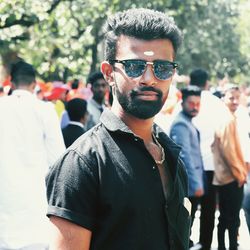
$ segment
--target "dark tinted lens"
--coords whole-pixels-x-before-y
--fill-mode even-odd
[[[138,77],[142,75],[145,69],[146,62],[139,60],[128,60],[124,63],[125,67],[125,70],[126,74],[130,77]]]
[[[172,64],[168,62],[158,61],[156,62],[154,62],[154,73],[157,78],[161,80],[165,80],[171,78],[173,74],[173,70],[174,68]]]

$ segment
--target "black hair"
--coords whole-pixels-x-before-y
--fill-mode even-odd
[[[226,85],[222,91],[222,96],[223,98],[226,94],[228,92],[233,90],[240,91],[240,89],[238,85],[231,83],[230,83],[226,84]]]
[[[78,79],[74,79],[71,85],[71,88],[74,89],[78,89],[79,85],[79,80]]]
[[[203,89],[206,85],[207,81],[209,77],[208,72],[203,69],[199,68],[201,69],[196,69],[191,72],[190,75],[190,85],[194,85],[199,87]]]
[[[223,95],[222,91],[218,90],[215,90],[213,93],[213,95],[221,99],[223,96]]]
[[[182,36],[181,32],[174,22],[173,18],[169,17],[165,13],[148,9],[141,8],[137,9],[130,9],[122,12],[118,12],[113,16],[108,19],[104,27],[105,37],[105,59],[109,61],[110,60],[114,60],[116,56],[116,44],[119,36],[123,35],[136,38],[137,39],[147,40],[162,39],[168,39],[172,42],[175,53],[176,54],[182,40]]]
[[[79,98],[75,98],[71,100],[66,104],[66,109],[68,113],[69,117],[71,121],[75,121],[79,122],[84,115],[86,114],[87,110],[87,102],[83,99]]]
[[[186,97],[193,96],[201,96],[201,88],[197,87],[199,86],[194,86],[190,85],[181,89],[182,96],[182,100],[184,101],[188,98]]]
[[[90,83],[92,86],[97,80],[101,79],[104,79],[104,77],[102,73],[103,72],[97,71],[96,72],[92,72],[89,76],[87,80],[87,83]]]
[[[27,63],[23,61],[19,61],[11,66],[11,70],[10,74],[12,83],[13,83],[17,86],[24,85],[29,85],[36,81],[36,74],[35,70],[32,65]]]

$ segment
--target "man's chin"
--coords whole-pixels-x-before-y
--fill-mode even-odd
[[[139,118],[140,119],[148,119],[152,118],[161,110],[161,106],[157,105],[156,104],[155,102],[151,101],[145,101],[139,105],[133,106],[128,108],[127,111],[129,113],[135,117]]]
[[[196,117],[198,114],[198,112],[194,112],[196,113],[190,113],[191,118],[192,117]]]

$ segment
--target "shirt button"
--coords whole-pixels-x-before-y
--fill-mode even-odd
[[[157,167],[153,166],[153,170],[157,169],[155,168]]]
[[[138,138],[133,139],[136,141],[138,141]]]

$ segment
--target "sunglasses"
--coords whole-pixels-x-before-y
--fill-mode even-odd
[[[126,73],[128,77],[135,78],[141,76],[144,72],[147,66],[148,65],[152,65],[155,77],[159,79],[160,80],[166,80],[172,77],[174,72],[174,69],[178,67],[177,63],[164,60],[156,60],[152,62],[144,61],[146,60],[134,59],[130,59],[126,60],[109,60],[110,64],[119,63],[123,64]]]

